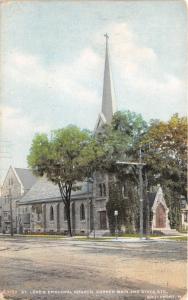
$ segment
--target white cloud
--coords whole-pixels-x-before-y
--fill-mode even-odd
[[[134,99],[134,110],[136,111],[142,106],[143,110],[139,112],[152,118],[155,117],[156,111],[158,117],[164,117],[166,110],[166,115],[177,111],[182,113],[185,108],[186,88],[186,83],[175,75],[170,73],[163,69],[160,59],[152,48],[144,45],[139,38],[126,23],[111,23],[101,31],[97,33],[97,37],[98,41],[101,45],[104,44],[103,32],[108,32],[110,36],[110,51],[112,59],[112,64],[116,69],[116,73],[120,76],[121,84],[124,88],[124,95],[128,94],[128,90],[132,92],[133,96],[137,96],[137,99]],[[171,108],[169,111],[169,105]]]
[[[28,117],[26,117],[20,108],[16,108],[9,106],[0,106],[0,111],[2,126],[1,134],[7,138],[11,140],[19,139],[20,140],[30,139],[36,132],[46,132],[50,130],[50,128],[49,124],[40,124],[40,122],[35,122],[31,119]]]
[[[156,54],[152,48],[141,46],[138,41],[136,34],[134,34],[126,23],[111,23],[106,27],[98,33],[97,32],[96,38],[100,44],[104,44],[104,39],[102,33],[107,32],[110,34],[110,51],[112,55],[114,61],[120,68],[123,73],[130,74],[135,73],[140,65],[143,65],[148,62],[153,63],[157,58]]]
[[[4,67],[5,71],[7,75],[12,81],[16,82],[21,85],[29,84],[31,86],[44,89],[48,88],[54,93],[66,95],[76,99],[76,101],[81,103],[86,102],[94,103],[98,101],[98,97],[96,89],[87,86],[88,79],[95,77],[96,72],[101,62],[100,58],[93,50],[89,48],[85,48],[80,54],[80,56],[71,63],[54,65],[48,66],[44,66],[39,58],[39,57],[33,55],[21,53],[17,51],[13,51],[10,55],[7,61],[10,61]]]
[[[112,23],[95,34],[94,43],[99,48],[104,46],[104,38],[103,34],[107,31],[110,35],[110,49],[112,65],[116,68],[117,79],[121,84],[124,94],[122,98],[127,94],[127,89],[132,90],[133,94],[141,96],[139,101],[143,101],[143,106],[153,97],[152,101],[158,104],[158,114],[160,118],[160,110],[167,110],[169,103],[176,103],[175,109],[181,108],[184,104],[179,99],[185,98],[185,83],[176,76],[163,70],[160,59],[152,48],[142,44],[135,32],[125,23]],[[104,58],[91,48],[84,48],[76,58],[70,63],[53,64],[46,66],[39,57],[25,53],[21,53],[13,50],[9,57],[6,61],[5,70],[12,82],[17,82],[21,87],[26,84],[30,87],[40,88],[48,91],[55,96],[60,95],[67,99],[73,99],[81,105],[90,104],[99,105],[102,92],[96,86],[102,87],[99,77],[99,71],[102,70],[104,63]],[[153,116],[152,107],[146,109],[150,111],[151,119]],[[96,78],[99,79],[96,83]],[[139,99],[135,99],[135,102]]]

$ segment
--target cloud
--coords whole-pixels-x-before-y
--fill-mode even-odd
[[[1,106],[0,109],[0,113],[2,125],[1,134],[11,140],[17,140],[15,139],[22,140],[22,141],[29,138],[29,139],[37,132],[46,132],[50,130],[50,128],[49,124],[40,124],[40,122],[35,122],[31,119],[30,118],[25,116],[23,111],[19,108],[15,108],[10,106]]]
[[[112,55],[114,62],[125,72],[131,74],[136,72],[139,66],[149,62],[152,63],[157,59],[157,55],[152,48],[142,46],[138,40],[137,36],[129,27],[126,23],[111,23],[97,33],[96,38],[100,44],[104,44],[104,40],[103,35],[104,32],[108,32],[110,35],[110,51]]]
[[[104,65],[104,32],[110,33],[110,50],[112,66],[114,69],[112,73],[118,74],[115,79],[121,89],[120,99],[117,101],[121,103],[121,99],[127,99],[127,104],[132,105],[132,99],[126,97],[126,95],[131,94],[139,98],[140,103],[137,108],[138,99],[134,98],[135,112],[141,105],[144,107],[150,102],[157,103],[158,115],[160,118],[160,110],[164,110],[168,113],[168,106],[175,104],[174,110],[183,110],[185,94],[185,82],[173,74],[163,69],[160,59],[154,49],[145,44],[126,22],[113,22],[102,28],[95,35],[93,40],[94,48],[88,47],[84,48],[72,61],[57,64],[53,63],[48,65],[44,64],[42,58],[38,56],[20,52],[15,50],[10,53],[4,68],[8,77],[7,82],[15,83],[19,85],[21,90],[22,86],[28,85],[29,88],[40,89],[54,96],[58,99],[60,94],[64,100],[71,101],[71,107],[75,102],[83,106],[88,104],[93,107],[99,105],[101,100],[102,88],[102,81],[98,73],[102,74],[102,70]],[[151,118],[154,117],[154,112],[151,106],[147,108],[147,113]],[[102,55],[98,50],[102,48],[103,50]]]
[[[98,68],[101,63],[101,59],[93,50],[89,48],[85,48],[78,57],[74,59],[72,63],[67,63],[54,64],[47,66],[43,64],[42,59],[36,56],[16,51],[12,51],[7,60],[7,64],[4,66],[5,72],[8,78],[12,80],[12,82],[16,83],[20,85],[28,85],[34,88],[48,89],[50,93],[58,94],[62,94],[76,99],[77,102],[85,103],[95,103],[98,99],[98,95],[95,88],[94,88],[91,83],[88,87],[88,79],[95,77]]]
[[[110,24],[97,33],[96,38],[99,44],[104,44],[104,38],[103,36],[104,32],[108,32],[110,36],[109,42],[110,44],[110,49],[112,64],[118,75],[118,82],[120,80],[123,93],[122,98],[126,98],[128,102],[127,104],[137,112],[142,107],[140,111],[143,115],[147,115],[148,118],[154,118],[157,112],[157,117],[164,117],[165,113],[169,118],[169,113],[179,112],[183,112],[185,108],[186,88],[185,80],[179,78],[175,74],[171,74],[168,70],[164,70],[160,59],[154,49],[142,43],[142,41],[136,33],[132,30],[128,24],[123,22],[119,23],[114,22]],[[126,95],[133,95],[128,99]]]

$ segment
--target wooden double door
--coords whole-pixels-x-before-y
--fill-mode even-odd
[[[164,206],[160,203],[157,208],[156,211],[156,228],[165,228],[166,226],[166,212]]]

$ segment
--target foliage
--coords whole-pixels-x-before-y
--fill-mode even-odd
[[[147,191],[158,184],[162,186],[167,204],[170,210],[169,215],[171,226],[178,228],[181,222],[180,209],[180,195],[186,196],[187,192],[186,187],[186,176],[187,148],[186,144],[187,138],[187,121],[185,117],[179,117],[176,113],[168,122],[164,122],[157,120],[151,120],[149,127],[141,116],[128,111],[126,112],[118,112],[114,115],[111,126],[106,126],[103,133],[99,136],[101,140],[103,137],[104,149],[106,153],[106,162],[104,158],[105,167],[109,172],[113,172],[121,183],[129,182],[130,187],[138,187],[138,168],[127,164],[122,165],[118,165],[116,161],[125,161],[127,162],[139,160],[138,153],[140,148],[142,148],[142,159],[146,164],[143,171],[145,181],[147,173],[148,186]],[[113,211],[116,201],[123,211],[124,203],[120,201],[118,197],[114,198],[112,193],[110,201],[112,201],[111,206]],[[131,201],[138,204],[135,193],[135,198],[131,195]]]
[[[168,122],[156,121],[152,122],[147,132],[139,145],[144,150],[143,157],[147,165],[146,167],[148,175],[148,179],[149,187],[153,186],[159,183],[162,186],[167,204],[170,209],[169,213],[171,226],[177,228],[180,224],[180,195],[186,196],[187,193],[186,188],[186,175],[187,153],[187,121],[185,117],[180,117],[176,113]]]
[[[138,196],[137,192],[131,183],[132,182],[126,182],[126,188],[121,181],[116,181],[118,182],[112,183],[110,184],[109,193],[109,200],[106,205],[109,222],[109,225],[111,233],[113,234],[115,233],[116,221],[114,214],[115,209],[116,210],[118,211],[117,224],[118,231],[123,231],[129,233],[135,232],[137,230],[138,224]]]
[[[31,167],[34,173],[40,176],[46,175],[47,179],[58,185],[62,199],[64,203],[67,217],[69,234],[72,235],[71,229],[70,210],[71,193],[73,189],[79,189],[77,182],[82,181],[92,172],[96,166],[97,160],[103,153],[102,150],[96,142],[89,131],[81,130],[77,127],[72,125],[65,128],[53,131],[50,138],[45,134],[37,134],[33,140],[29,155],[27,157],[29,166]]]
[[[111,232],[114,233],[115,227],[115,223],[114,210],[118,210],[119,213],[118,218],[118,225],[119,231],[123,226],[126,232],[132,232],[136,230],[138,226],[138,170],[134,166],[127,164],[117,164],[118,161],[124,161],[129,162],[134,160],[134,150],[140,139],[147,130],[147,124],[143,119],[141,115],[128,111],[123,112],[117,112],[113,117],[111,126],[105,126],[103,132],[100,134],[99,139],[103,139],[104,149],[106,156],[103,160],[104,166],[108,172],[113,172],[116,176],[116,182],[110,184],[109,201],[107,204],[107,210]],[[124,189],[127,195],[122,195],[122,189]]]
[[[141,115],[128,111],[115,113],[111,125],[106,125],[98,132],[93,136],[89,131],[81,130],[75,126],[69,126],[65,128],[53,131],[50,138],[45,134],[39,134],[35,136],[28,157],[28,164],[36,174],[41,176],[45,175],[48,179],[58,185],[66,209],[69,228],[69,232],[71,235],[70,208],[71,190],[79,188],[76,182],[81,181],[93,174],[95,170],[101,170],[110,174],[115,174],[116,180],[110,183],[109,200],[107,204],[107,209],[111,231],[114,232],[114,209],[119,211],[118,224],[119,230],[123,224],[128,231],[128,224],[137,227],[139,214],[138,211],[138,168],[126,163],[139,160],[138,151],[142,147],[142,158],[146,165],[144,169],[144,174],[147,174],[148,182],[147,190],[158,184],[162,186],[167,205],[170,209],[169,215],[172,227],[178,227],[180,223],[180,195],[186,196],[186,169],[187,149],[186,145],[187,133],[187,121],[185,117],[179,117],[176,113],[168,122],[164,122],[157,120],[152,120],[149,126],[143,119]],[[122,197],[122,188],[126,185],[126,196]],[[126,162],[124,165],[116,163],[122,161]]]
[[[133,112],[127,111],[120,112],[119,111],[114,114],[111,125],[105,125],[102,131],[99,132],[96,137],[97,141],[101,144],[103,144],[104,157],[103,158],[102,165],[103,170],[105,169],[109,172],[114,172],[118,173],[123,168],[119,168],[116,161],[128,161],[132,160],[133,150],[140,140],[142,136],[146,132],[148,127],[146,122],[143,119],[141,115]],[[127,165],[126,170],[130,169]]]

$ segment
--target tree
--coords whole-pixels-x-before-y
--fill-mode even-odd
[[[107,172],[115,175],[115,182],[111,182],[110,185],[109,201],[107,205],[107,210],[111,231],[114,232],[114,209],[119,211],[118,219],[121,224],[125,226],[127,231],[130,231],[130,226],[134,230],[138,222],[138,171],[134,166],[126,165],[118,165],[116,161],[127,161],[138,160],[138,155],[137,146],[141,138],[147,131],[148,125],[143,119],[141,115],[128,111],[123,112],[117,112],[113,117],[111,125],[105,125],[103,129],[99,134],[97,138],[99,139],[100,143],[103,143],[105,157],[104,157],[101,165]],[[126,188],[126,197],[122,197],[122,189]]]
[[[123,182],[118,180],[119,181],[113,182],[111,183],[109,187],[109,200],[106,205],[109,222],[109,225],[111,233],[114,234],[115,232],[115,221],[114,211],[117,210],[118,212],[118,216],[117,220],[118,230],[124,230],[128,233],[136,232],[134,231],[137,230],[138,226],[138,202],[137,191],[135,190],[135,186],[128,180]]]
[[[148,126],[140,114],[137,114],[133,112],[127,111],[119,111],[114,114],[111,125],[105,125],[102,131],[100,131],[96,138],[100,144],[103,144],[103,148],[104,154],[102,168],[112,172],[116,171],[118,167],[116,162],[120,160],[132,160],[135,155],[135,149],[143,135],[147,132]]]
[[[68,231],[71,237],[72,236],[70,212],[71,191],[81,188],[76,183],[85,179],[95,169],[98,158],[103,154],[102,150],[96,142],[89,131],[81,130],[77,127],[72,125],[65,128],[53,131],[50,138],[45,134],[37,134],[33,140],[29,154],[27,158],[29,166],[30,166],[35,174],[41,176],[45,175],[49,180],[58,185],[63,203],[64,202],[68,226]]]
[[[145,135],[139,145],[144,151],[144,160],[147,165],[146,167],[148,175],[148,182],[150,187],[160,183],[163,189],[170,211],[169,211],[171,226],[178,227],[180,223],[180,195],[186,196],[187,193],[186,188],[186,175],[187,153],[187,121],[185,117],[179,117],[178,114],[174,114],[168,122],[164,122],[155,120],[151,123],[147,133]]]

